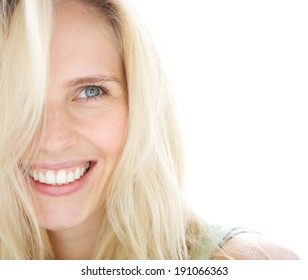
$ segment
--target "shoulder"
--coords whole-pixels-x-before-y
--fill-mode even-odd
[[[225,242],[221,247],[223,254],[219,251],[214,255],[212,259],[217,260],[227,259],[246,260],[294,260],[299,259],[297,255],[290,250],[272,241],[261,234],[255,233],[241,233],[234,236]],[[228,259],[226,255],[230,257]]]

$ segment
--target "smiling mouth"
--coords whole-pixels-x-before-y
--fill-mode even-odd
[[[55,186],[66,185],[74,182],[78,180],[87,174],[91,168],[93,164],[94,163],[90,161],[81,165],[73,167],[60,169],[61,170],[43,169],[35,169],[35,168],[27,171],[28,176],[36,182],[43,183],[43,184]]]

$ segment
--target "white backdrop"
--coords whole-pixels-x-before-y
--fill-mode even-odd
[[[181,121],[186,143],[189,196],[196,210],[208,220],[214,222],[248,226],[269,236],[292,249],[304,259],[308,259],[307,199],[308,177],[308,39],[308,1],[288,0],[229,1],[211,0],[131,0],[151,32],[161,52],[176,94]]]

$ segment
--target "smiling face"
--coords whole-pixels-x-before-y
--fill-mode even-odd
[[[39,157],[29,171],[31,182],[38,196],[37,211],[42,226],[50,230],[60,230],[72,228],[86,223],[94,217],[97,210],[102,204],[106,187],[116,165],[124,144],[126,135],[128,109],[127,100],[126,83],[123,64],[111,26],[102,15],[73,1],[62,1],[55,9],[54,23],[51,44],[50,69],[49,83],[46,100],[46,125]]]

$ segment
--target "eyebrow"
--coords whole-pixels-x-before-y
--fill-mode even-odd
[[[114,82],[120,84],[122,84],[120,80],[116,78],[103,75],[96,75],[92,76],[89,76],[81,77],[68,81],[66,84],[67,87],[75,87],[80,85],[96,83],[103,82]]]

